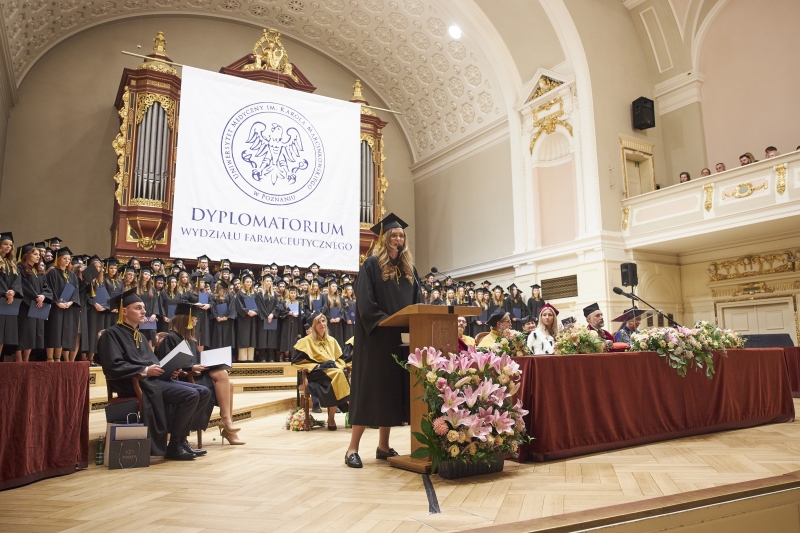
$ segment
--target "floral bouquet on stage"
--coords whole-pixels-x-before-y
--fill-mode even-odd
[[[519,445],[529,441],[523,417],[529,412],[523,409],[520,401],[514,402],[512,397],[519,390],[521,375],[520,366],[503,350],[482,352],[471,346],[467,350],[444,357],[441,352],[432,347],[417,350],[409,355],[407,365],[399,361],[424,388],[423,398],[430,412],[421,421],[421,432],[414,432],[414,436],[424,446],[412,452],[411,457],[420,459],[430,457],[432,462],[432,472],[436,472],[437,466],[444,461],[458,461],[466,463],[492,462],[496,453],[518,456]]]
[[[714,324],[707,321],[697,321],[694,326],[696,330],[701,331],[710,339],[710,343],[713,349],[725,352],[727,348],[744,348],[746,340],[734,330],[720,328]]]
[[[303,409],[300,407],[295,407],[290,410],[283,427],[287,430],[296,431],[304,431],[305,414]],[[323,427],[325,422],[316,420],[309,414],[311,421],[311,427]]]
[[[711,339],[704,330],[694,330],[683,327],[676,328],[651,328],[644,331],[631,334],[631,351],[654,351],[666,359],[670,367],[674,368],[681,377],[685,377],[689,368],[704,369],[707,377],[711,380],[715,372],[713,359]]]
[[[531,351],[527,344],[528,334],[511,329],[507,329],[502,332],[498,342],[493,345],[490,351],[498,355],[507,355],[512,357],[517,356],[523,356],[530,355]],[[485,349],[479,349],[483,351]]]
[[[604,339],[599,336],[597,332],[593,330],[589,330],[587,326],[580,324],[576,324],[571,327],[564,329],[558,332],[555,342],[555,352],[561,354],[588,354],[603,353],[605,345]]]

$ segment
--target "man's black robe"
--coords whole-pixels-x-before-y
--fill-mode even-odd
[[[401,351],[401,333],[406,332],[408,328],[398,327],[378,327],[379,322],[409,305],[422,302],[420,287],[416,282],[412,284],[403,276],[398,282],[393,276],[383,282],[377,256],[370,256],[360,268],[355,287],[357,314],[356,318],[350,405],[350,423],[354,425],[379,426],[399,426],[409,421],[409,373],[395,362],[392,355],[396,355],[403,360],[407,359],[407,350]]]

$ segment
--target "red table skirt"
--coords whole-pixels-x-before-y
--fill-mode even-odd
[[[796,347],[783,347],[787,368],[791,390],[794,397],[800,397],[800,348]]]
[[[633,352],[589,355],[516,357],[523,372],[522,385],[518,394],[529,413],[525,419],[529,432],[535,439],[521,452],[521,461],[528,457],[536,461],[548,461],[694,435],[771,423],[794,421],[795,414],[786,359],[783,348],[728,350],[728,357],[717,355],[715,359],[716,376],[710,381],[704,373],[691,370],[683,379],[655,352]]]
[[[0,363],[0,490],[27,484],[44,478],[67,474],[88,466],[89,422],[89,362],[61,363],[30,362],[26,363]]]

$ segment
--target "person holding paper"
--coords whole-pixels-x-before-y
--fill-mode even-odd
[[[235,320],[237,313],[233,295],[229,290],[229,286],[226,281],[222,280],[217,282],[213,299],[211,303],[212,332],[211,339],[211,348],[231,347],[235,345]]]
[[[23,301],[20,306],[20,312],[18,316],[18,342],[15,362],[28,362],[31,349],[45,349],[44,337],[45,325],[53,295],[45,281],[45,276],[39,272],[41,252],[31,243],[21,246],[20,253],[22,260],[17,266],[21,276]],[[32,310],[34,314],[40,312],[39,316],[30,316]]]
[[[356,311],[356,303],[354,290],[352,285],[349,281],[344,285],[342,298],[344,310],[343,339],[349,339],[354,336],[354,330]]]
[[[182,294],[182,302],[188,302],[190,294],[196,297],[195,304],[195,315],[197,322],[195,334],[198,344],[198,350],[201,351],[206,347],[211,347],[210,336],[210,309],[209,298],[205,288],[206,275],[199,271],[195,271],[190,278],[190,289]]]
[[[293,286],[289,286],[286,292],[288,297],[278,303],[278,311],[281,321],[280,356],[279,354],[280,361],[289,360],[289,352],[293,347],[299,337],[301,336],[303,320],[301,316],[300,302],[297,298],[297,288]]]
[[[309,286],[308,294],[303,296],[303,312],[304,316],[310,316],[315,311],[322,309],[323,305],[323,297],[318,280],[312,279]]]
[[[89,277],[94,277],[88,280],[88,289],[86,305],[86,357],[94,365],[93,361],[97,347],[97,336],[100,331],[105,329],[106,315],[110,314],[107,307],[109,297],[105,285],[103,261],[96,255],[89,259],[89,266],[85,273]]]
[[[193,358],[190,366],[184,367],[184,371],[193,371],[201,373],[194,377],[194,384],[206,387],[211,394],[211,398],[206,408],[202,411],[196,411],[191,426],[192,430],[207,429],[214,405],[220,406],[220,420],[218,426],[222,440],[227,439],[230,444],[241,445],[246,444],[237,437],[240,429],[233,426],[232,411],[234,388],[228,377],[228,370],[224,368],[207,368],[201,364],[201,353],[197,349],[197,343],[194,337],[196,319],[192,316],[194,308],[189,302],[178,304],[173,318],[170,323],[170,331],[160,344],[156,353],[159,359],[163,359],[184,341],[188,345],[192,353]]]
[[[327,328],[329,335],[336,339],[340,346],[344,345],[345,338],[344,335],[344,322],[346,318],[344,310],[344,305],[338,289],[338,285],[336,281],[330,281],[328,284],[328,295],[322,295],[323,311],[326,317],[328,323]]]
[[[474,305],[480,308],[481,314],[469,318],[471,335],[474,339],[480,333],[489,331],[489,326],[485,323],[488,319],[488,311],[489,305],[488,301],[489,295],[482,287],[475,290],[475,300]]]
[[[182,294],[178,291],[178,278],[174,275],[169,275],[166,280],[165,287],[159,295],[162,314],[159,323],[158,332],[169,332],[169,323],[175,311],[177,304],[181,302],[182,298]]]
[[[60,361],[63,357],[65,361],[69,361],[69,351],[75,348],[78,328],[77,315],[70,311],[70,307],[80,304],[78,290],[79,282],[75,274],[70,270],[71,262],[71,251],[67,246],[58,250],[56,254],[56,264],[46,275],[46,283],[52,290],[54,297],[54,303],[51,307],[49,317],[45,325],[45,343],[47,362]]]
[[[256,302],[256,294],[254,290],[253,277],[249,274],[245,274],[242,278],[242,287],[235,300],[237,316],[236,323],[236,347],[238,351],[238,362],[253,362],[255,354],[255,347],[257,343],[258,333],[258,310]]]
[[[104,283],[109,299],[124,292],[123,284],[122,280],[117,279],[118,271],[118,261],[114,256],[104,259],[106,269],[104,279]],[[115,324],[118,318],[118,310],[109,308],[109,312],[104,315],[104,325],[103,329],[107,328]]]
[[[11,232],[0,232],[0,297],[3,305],[8,307],[8,311],[0,313],[0,361],[2,361],[2,349],[4,344],[18,345],[18,316],[22,300],[22,282],[18,266],[16,262],[15,252],[13,244],[13,236]]]
[[[140,327],[142,334],[153,348],[157,329],[157,315],[162,314],[160,303],[160,299],[154,287],[152,278],[153,274],[151,268],[145,267],[140,271],[137,287],[137,294],[142,300],[145,305],[146,313],[146,321],[143,325],[146,327]]]
[[[279,322],[277,306],[278,302],[278,296],[273,286],[273,275],[266,273],[261,280],[261,290],[256,297],[256,302],[261,326],[258,328],[257,343],[257,349],[261,351],[262,357],[268,362],[273,362],[277,360],[276,353],[279,347],[280,326]]]
[[[320,405],[328,409],[328,430],[337,430],[334,417],[337,407],[343,412],[347,412],[350,395],[350,384],[344,371],[346,363],[342,358],[342,349],[336,340],[330,336],[327,326],[327,320],[324,314],[318,310],[311,313],[308,317],[305,325],[309,333],[295,344],[292,354],[292,366],[299,370],[307,369],[308,389],[308,394],[319,400]]]
[[[504,306],[506,310],[510,315],[512,323],[512,329],[522,332],[524,324],[528,321],[528,308],[526,302],[523,301],[523,296],[516,284],[512,283],[508,288],[509,294],[507,298],[505,298]]]

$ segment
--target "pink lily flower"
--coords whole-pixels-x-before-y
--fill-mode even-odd
[[[453,387],[457,389],[470,382],[472,378],[472,376],[468,375],[456,382],[455,387]]]
[[[486,436],[490,434],[492,430],[490,425],[485,424],[483,419],[477,417],[473,418],[472,422],[467,429],[467,437],[471,439],[476,438],[482,441],[486,441]]]
[[[491,425],[494,418],[493,411],[494,413],[494,408],[490,407],[488,410],[481,407],[479,409],[478,417],[483,420],[486,425]]]
[[[500,388],[500,385],[494,384],[489,380],[485,379],[478,388],[479,394],[481,399],[483,400],[489,397],[489,396]]]
[[[514,410],[518,412],[519,417],[523,417],[530,413],[528,412],[530,411],[525,410],[522,405],[521,400],[517,400],[516,404],[514,406]]]
[[[447,384],[447,380],[440,376],[437,380],[436,385],[438,390],[443,390]]]
[[[512,383],[509,387],[509,394],[510,396],[514,396],[519,390],[521,386],[521,381],[519,381]]]
[[[459,396],[458,392],[453,390],[449,387],[445,387],[442,394],[438,396],[443,399],[443,405],[441,409],[441,413],[447,413],[448,411],[456,409],[460,405],[465,402],[464,398]]]
[[[462,425],[466,427],[470,426],[473,422],[473,418],[466,409],[453,409],[443,416],[446,421],[450,423],[451,427],[455,429]]]
[[[493,418],[492,424],[497,430],[499,434],[506,433],[513,433],[514,420],[508,416],[508,412],[503,412]]]
[[[434,347],[429,347],[425,349],[427,353],[427,364],[432,367],[437,364],[443,359],[441,356],[441,351],[436,350]]]
[[[422,351],[418,348],[417,348],[414,353],[410,353],[408,359],[407,365],[411,365],[421,369],[425,367],[424,366]]]
[[[475,356],[475,363],[478,371],[483,372],[487,365],[490,360],[490,357],[493,357],[494,355],[488,352],[476,352],[474,358]]]
[[[460,355],[458,361],[458,366],[459,374],[463,375],[467,373],[473,362],[471,357],[462,355]]]
[[[479,398],[479,394],[477,390],[474,392],[471,386],[467,386],[463,391],[464,397],[465,397],[465,401],[469,408],[472,408],[477,402]]]

